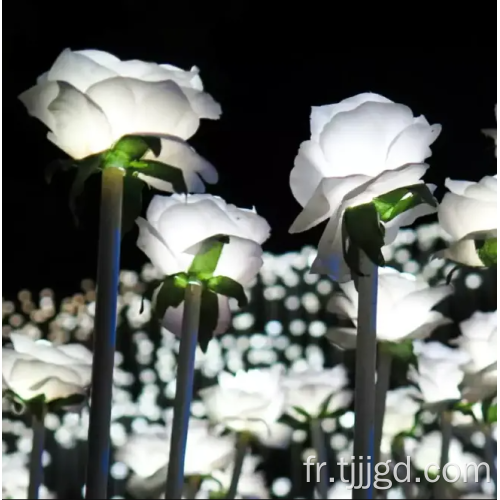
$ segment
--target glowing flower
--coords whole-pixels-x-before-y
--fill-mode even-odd
[[[496,393],[497,389],[497,311],[489,312],[476,311],[470,318],[460,323],[461,336],[456,339],[456,344],[470,356],[470,361],[462,367],[465,374],[462,390],[464,398],[471,402],[482,400]]]
[[[326,413],[330,414],[349,405],[352,399],[352,392],[345,387],[349,384],[346,370],[343,365],[338,365],[333,368],[321,370],[313,370],[289,374],[284,380],[284,386],[287,394],[286,403],[286,412],[298,420],[304,420],[305,417],[295,409],[297,407],[304,411],[313,418],[318,416],[322,410]],[[330,398],[326,407],[323,407],[329,397]]]
[[[220,373],[218,377],[218,384],[198,392],[204,403],[209,419],[215,423],[223,425],[236,431],[247,431],[259,436],[265,435],[270,427],[282,416],[285,406],[285,392],[283,387],[282,370],[279,365],[269,369],[256,369],[245,372],[238,372],[234,375],[227,372]]]
[[[486,176],[478,182],[446,180],[445,185],[451,191],[446,193],[438,209],[438,216],[439,222],[443,229],[453,240],[451,245],[439,255],[469,266],[483,267],[489,263],[482,261],[481,254],[476,247],[476,240],[493,239],[495,243],[494,256],[496,263],[497,211],[497,177]]]
[[[409,377],[412,381],[416,383],[420,391],[421,399],[428,404],[444,403],[461,399],[461,392],[459,387],[464,377],[463,367],[469,362],[470,356],[460,349],[454,349],[438,342],[431,342],[425,343],[416,339],[413,343],[414,352],[417,358],[417,368],[410,366]]]
[[[77,344],[69,344],[56,346],[45,340],[34,341],[27,336],[13,332],[10,337],[13,346],[2,348],[2,370],[3,392],[10,391],[24,401],[28,401],[43,394],[47,403],[77,395],[85,395],[90,384],[91,376],[92,355],[84,346]]]
[[[262,251],[261,244],[269,237],[270,229],[268,223],[253,210],[241,209],[229,204],[220,198],[208,195],[173,195],[168,197],[155,196],[148,208],[146,221],[140,217],[137,221],[139,229],[138,247],[149,257],[154,266],[168,276],[181,272],[187,272],[202,242],[207,239],[219,235],[226,235],[230,237],[230,242],[224,245],[213,276],[227,276],[245,287],[253,280],[262,266]],[[184,307],[183,302],[179,307],[167,309],[163,322],[163,326],[175,334],[180,334]],[[229,299],[219,294],[219,321],[214,334],[225,332],[230,321]]]
[[[377,337],[379,341],[401,342],[407,339],[424,338],[430,335],[435,328],[450,321],[432,309],[453,291],[451,286],[442,285],[430,287],[428,283],[408,273],[400,273],[392,267],[379,268],[379,274],[377,304]],[[328,306],[329,311],[344,317],[348,317],[356,327],[340,327],[332,328],[328,331],[327,336],[331,342],[345,349],[354,349],[356,345],[358,296],[353,280],[339,285],[344,294],[337,294],[333,296]]]
[[[210,432],[209,421],[191,418],[189,424],[185,463],[185,475],[209,475],[215,470],[227,466],[233,457],[235,444],[233,438],[228,436],[217,436]],[[117,455],[118,459],[122,461],[139,477],[146,479],[151,477],[162,471],[162,480],[166,482],[166,469],[168,465],[170,436],[172,430],[170,421],[167,430],[141,434],[134,434],[123,447],[118,450]]]
[[[74,159],[81,159],[108,149],[121,137],[128,134],[148,134],[162,137],[162,153],[157,159],[150,153],[145,159],[155,159],[183,170],[189,192],[204,192],[204,185],[199,176],[207,183],[217,183],[217,173],[212,165],[198,155],[185,141],[195,134],[202,118],[218,119],[221,113],[220,106],[205,92],[196,67],[187,72],[171,65],[161,65],[134,60],[122,61],[107,52],[94,50],[72,51],[66,48],[56,60],[49,71],[39,77],[35,86],[20,95],[21,100],[30,114],[40,120],[49,128],[48,139]],[[161,190],[172,191],[171,184],[143,175],[142,179]]]
[[[325,220],[330,219],[318,246],[318,255],[310,271],[320,274],[331,274],[338,282],[349,278],[345,275],[350,275],[343,260],[341,223],[345,209],[369,202],[379,196],[400,188],[422,183],[421,179],[428,167],[423,161],[431,155],[430,145],[435,141],[441,130],[441,125],[430,125],[423,116],[415,118],[410,108],[374,93],[363,93],[335,104],[311,108],[311,139],[301,144],[290,179],[292,193],[304,209],[290,228],[290,232],[301,232],[311,228]],[[431,207],[422,205],[398,216],[386,224],[386,244],[392,243],[399,227],[413,223],[416,217],[436,211]]]

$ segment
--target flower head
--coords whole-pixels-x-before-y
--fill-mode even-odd
[[[199,176],[209,183],[217,183],[217,173],[212,165],[197,155],[185,141],[195,134],[202,118],[218,119],[221,113],[220,106],[205,92],[196,66],[187,72],[171,65],[162,65],[135,60],[123,61],[106,52],[95,50],[72,51],[66,48],[59,56],[49,70],[38,78],[36,85],[19,96],[29,113],[40,120],[49,128],[48,139],[74,159],[78,160],[108,149],[120,138],[129,134],[153,135],[161,137],[162,149],[158,160],[183,170],[188,190],[197,192],[205,190]],[[141,177],[158,189],[172,191],[172,185],[147,176]],[[150,152],[149,159],[155,159]]]

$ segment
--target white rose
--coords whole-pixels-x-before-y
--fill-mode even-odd
[[[332,396],[326,410],[331,413],[346,407],[351,403],[352,397],[352,392],[344,389],[348,383],[348,378],[344,365],[338,365],[333,368],[321,370],[309,370],[309,371],[290,374],[284,379],[283,383],[286,390],[286,412],[298,420],[303,420],[306,418],[293,408],[297,407],[303,410],[309,415],[313,417],[318,416],[322,406],[328,397]]]
[[[263,472],[255,472],[260,460],[256,457],[247,454],[244,459],[241,474],[238,481],[237,494],[236,499],[249,498],[265,499],[269,498],[269,492],[266,486],[265,478]],[[201,485],[201,491],[205,493],[214,492],[219,492],[222,488],[225,492],[229,489],[233,473],[234,463],[223,470],[214,471],[212,475],[212,479],[205,480]],[[210,498],[208,496],[201,498]]]
[[[488,237],[496,237],[497,225],[497,177],[486,176],[478,182],[446,180],[445,185],[451,191],[446,193],[438,209],[438,218],[443,230],[448,234],[453,242],[450,247],[439,254],[456,262],[471,266],[484,267],[484,263],[480,260],[475,247],[474,238],[482,234]]]
[[[127,134],[153,134],[162,137],[162,151],[158,161],[183,169],[188,191],[199,191],[205,189],[199,176],[209,183],[217,183],[217,173],[212,165],[198,155],[186,142],[197,131],[201,118],[218,119],[221,113],[220,106],[205,92],[196,67],[187,72],[170,65],[161,65],[139,61],[121,61],[110,53],[94,50],[72,51],[66,48],[57,59],[50,70],[39,77],[36,85],[19,96],[29,113],[41,121],[49,128],[48,139],[73,158],[80,159],[110,148],[118,139]],[[156,188],[171,191],[171,184],[142,176]],[[147,158],[154,158],[151,152]]]
[[[139,227],[138,247],[149,257],[154,266],[166,275],[170,275],[181,272],[187,272],[201,243],[208,238],[223,234],[230,237],[230,242],[223,247],[214,276],[226,276],[246,287],[255,277],[262,266],[262,250],[261,245],[269,236],[270,228],[267,222],[253,210],[242,209],[229,204],[220,198],[208,195],[187,195],[173,195],[168,197],[154,196],[147,210],[147,221],[141,218],[137,220]],[[181,330],[184,303],[176,308],[168,308],[163,321],[163,326],[178,336]],[[228,297],[219,296],[219,321],[214,334],[224,333],[229,325],[231,316]]]
[[[435,141],[441,130],[441,125],[430,125],[423,116],[415,118],[410,108],[374,93],[363,93],[335,104],[311,108],[311,139],[301,144],[290,179],[292,193],[304,209],[290,228],[290,232],[301,232],[313,227],[326,219],[330,219],[318,246],[318,255],[311,268],[313,273],[333,275],[337,281],[350,280],[350,274],[343,260],[341,226],[342,215],[347,208],[370,202],[376,197],[400,188],[419,183],[428,167],[422,162],[431,155],[430,145]],[[421,205],[415,209],[400,215],[386,225],[386,245],[395,239],[399,227],[413,223],[416,217],[435,212],[432,207]]]
[[[382,433],[382,438],[380,447],[382,453],[390,455],[392,442],[397,435],[403,432],[411,430],[415,423],[415,417],[421,406],[417,401],[418,391],[416,388],[410,386],[396,389],[387,392],[386,399],[386,407],[384,417]]]
[[[10,337],[13,345],[2,349],[2,372],[3,390],[8,389],[25,401],[30,400],[41,395],[45,395],[45,401],[49,402],[75,395],[85,395],[90,384],[92,367],[92,355],[84,346],[77,344],[69,344],[56,346],[45,340],[34,341],[30,338],[22,334],[12,333]]]
[[[470,356],[470,361],[462,367],[465,373],[462,390],[464,398],[471,402],[485,399],[497,392],[497,311],[489,312],[476,311],[470,318],[460,323],[461,336],[456,339],[456,344]]]
[[[377,340],[382,341],[400,342],[407,339],[424,338],[428,337],[436,327],[449,322],[441,313],[432,310],[438,303],[453,292],[452,286],[440,285],[431,288],[428,283],[408,273],[401,273],[390,267],[379,268],[377,304]],[[328,329],[327,338],[333,343],[345,349],[354,349],[356,345],[358,306],[358,293],[355,288],[354,281],[340,284],[343,295],[335,293],[328,305],[328,311],[350,319],[356,327],[340,327]]]
[[[283,414],[285,406],[285,393],[282,382],[282,368],[277,365],[269,369],[256,369],[245,372],[241,371],[234,375],[227,372],[220,373],[218,377],[218,384],[199,391],[199,396],[203,399],[209,419],[216,423],[221,424],[236,431],[246,431],[254,433],[258,437],[267,432],[268,428],[278,420]]]
[[[216,436],[209,431],[209,421],[191,418],[189,422],[185,462],[185,475],[210,475],[215,470],[227,466],[231,461],[234,455],[235,445],[233,437],[227,436]],[[117,458],[127,465],[137,476],[146,479],[151,477],[160,471],[165,471],[162,481],[166,481],[166,470],[169,458],[171,433],[172,429],[170,425],[164,432],[137,434],[133,435],[124,446],[117,451]]]
[[[410,451],[411,455],[411,463],[419,470],[425,471],[436,474],[443,472],[438,469],[440,462],[442,435],[440,431],[433,431],[423,437],[421,441]],[[455,487],[460,489],[467,487],[467,483],[474,483],[474,472],[475,468],[467,465],[479,464],[478,456],[464,451],[461,443],[458,439],[453,437],[450,442],[448,453],[448,464],[455,464],[460,468],[449,466],[447,472],[449,478],[454,478],[458,473],[460,476],[459,480],[453,483]],[[433,463],[436,467],[428,467]]]
[[[470,356],[460,349],[451,348],[439,342],[431,342],[425,343],[416,339],[413,343],[414,354],[417,356],[417,362],[418,369],[410,365],[409,378],[418,385],[421,397],[425,403],[432,404],[457,400],[461,400],[461,392],[459,387],[464,377],[463,368],[461,368],[469,362]]]

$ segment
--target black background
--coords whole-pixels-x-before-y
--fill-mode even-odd
[[[321,227],[300,235],[288,235],[288,228],[300,209],[289,190],[288,176],[300,143],[309,138],[309,106],[332,103],[361,92],[372,91],[410,106],[416,114],[424,114],[431,123],[441,123],[444,130],[434,146],[427,180],[441,185],[446,177],[477,180],[483,175],[496,173],[492,142],[481,135],[480,128],[495,127],[496,79],[496,18],[495,3],[458,6],[408,4],[408,13],[382,9],[379,3],[369,13],[362,4],[349,4],[355,12],[340,12],[347,4],[312,2],[284,8],[278,3],[230,2],[186,2],[178,4],[162,1],[38,2],[9,2],[4,19],[4,72],[3,263],[3,295],[11,298],[23,287],[35,291],[50,286],[60,295],[77,292],[81,279],[95,276],[97,240],[98,178],[89,184],[87,209],[81,229],[75,229],[66,202],[72,174],[59,175],[49,187],[45,184],[43,172],[49,161],[65,156],[46,140],[44,126],[28,116],[16,95],[33,85],[38,75],[47,70],[63,48],[108,50],[122,59],[136,59],[173,64],[186,69],[197,64],[207,91],[222,104],[223,114],[220,121],[204,121],[191,144],[218,168],[221,181],[209,191],[237,205],[253,207],[270,222],[274,233],[264,248],[278,253],[318,242]],[[138,269],[147,258],[135,247],[136,232],[126,237],[122,249],[123,268]]]

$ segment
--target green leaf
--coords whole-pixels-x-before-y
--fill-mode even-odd
[[[181,304],[184,299],[188,276],[184,273],[180,273],[178,274],[165,277],[156,298],[154,309],[154,316],[160,321],[162,321],[165,315],[167,308],[170,307],[176,308]]]
[[[453,404],[452,409],[462,414],[467,416],[471,416],[475,422],[477,422],[477,418],[472,408],[475,404],[476,403],[471,403],[464,401],[457,401],[457,402]]]
[[[48,411],[52,412],[56,412],[70,407],[78,407],[84,404],[88,397],[84,394],[75,394],[65,398],[61,398],[50,402],[47,406],[48,406]]]
[[[497,421],[497,404],[495,403],[490,406],[487,413],[487,417],[486,419],[487,423],[491,424],[492,423],[496,423]]]
[[[486,267],[493,267],[497,265],[497,237],[493,238],[488,238],[484,240],[474,240],[478,256]]]
[[[401,342],[393,342],[385,341],[380,343],[380,348],[385,350],[391,354],[395,358],[399,359],[403,361],[411,364],[415,364],[416,360],[413,349],[413,342],[411,339],[407,339]]]
[[[74,159],[68,159],[64,160],[58,159],[48,164],[45,170],[45,179],[48,185],[50,184],[55,173],[59,171],[67,171],[78,166]]]
[[[308,421],[311,420],[312,417],[306,411],[301,408],[297,406],[292,406],[293,410],[302,416]]]
[[[489,424],[497,422],[497,403],[493,403],[494,398],[488,398],[482,402],[481,408],[482,412],[483,420],[484,422]]]
[[[328,415],[329,417],[328,408],[332,399],[335,394],[336,393],[332,393],[326,398],[325,399],[321,405],[318,414],[318,418],[327,418]]]
[[[359,268],[359,250],[363,251],[373,263],[380,267],[385,266],[385,261],[381,249],[384,245],[384,240],[385,230],[379,219],[379,215],[373,202],[346,209],[344,216],[342,226],[344,257],[351,270],[357,275],[361,275]]]
[[[113,152],[118,153],[127,157],[128,161],[140,160],[150,149],[157,158],[161,151],[161,141],[158,137],[138,135],[125,135],[116,142],[112,149]]]
[[[140,215],[142,207],[142,194],[144,186],[143,181],[132,175],[126,175],[123,180],[124,184],[124,190],[122,210],[122,237],[133,228],[136,220]]]
[[[384,222],[389,222],[399,215],[421,204],[428,204],[434,207],[437,207],[437,202],[426,184],[421,183],[398,189],[385,194],[373,199],[373,202],[380,216],[380,220]]]
[[[175,193],[189,193],[185,181],[183,171],[176,167],[154,160],[141,160],[139,161],[132,161],[128,167],[135,173],[140,173],[170,183]]]
[[[97,153],[99,154],[91,155],[77,162],[77,172],[71,187],[69,197],[69,206],[74,218],[75,223],[78,227],[79,221],[78,216],[77,201],[83,192],[85,183],[90,176],[101,170],[102,164],[102,153]]]
[[[203,353],[206,353],[209,343],[212,339],[217,326],[219,314],[218,300],[217,295],[208,289],[204,288],[202,292],[202,296],[200,312],[200,322],[198,336],[198,344]]]
[[[228,277],[222,276],[217,276],[209,279],[207,283],[207,287],[214,292],[223,296],[232,298],[236,299],[239,307],[242,308],[248,305],[248,300],[242,285],[236,281]]]
[[[224,245],[229,242],[229,238],[223,235],[219,235],[207,239],[201,242],[200,247],[188,271],[189,275],[193,276],[202,281],[212,278]]]

